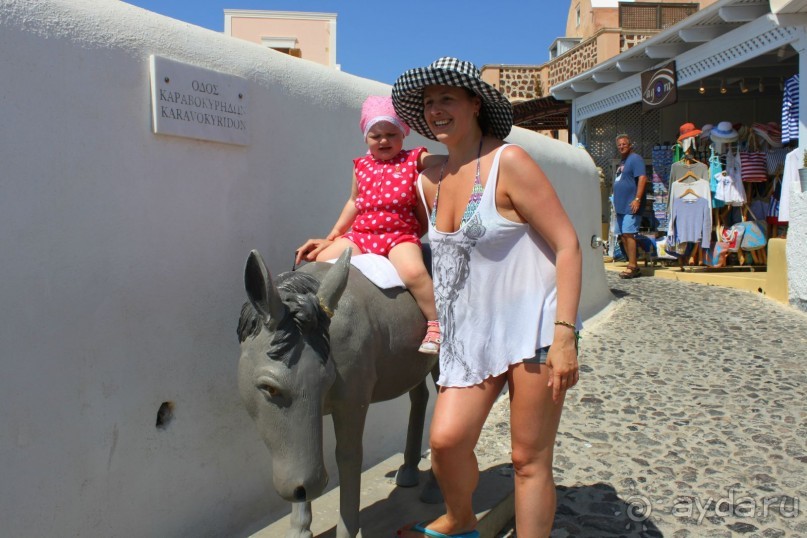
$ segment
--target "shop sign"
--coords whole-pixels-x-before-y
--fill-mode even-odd
[[[659,68],[641,73],[642,107],[643,112],[671,105],[677,102],[677,83],[675,63],[676,62],[672,61],[667,64]]]

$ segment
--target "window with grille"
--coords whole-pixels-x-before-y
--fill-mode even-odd
[[[622,29],[664,29],[675,24],[698,11],[698,4],[691,3],[669,4],[654,2],[619,3],[619,24]]]
[[[665,29],[677,23],[698,11],[698,6],[665,5],[660,11],[660,29]]]

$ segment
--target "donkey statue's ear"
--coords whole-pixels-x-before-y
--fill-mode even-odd
[[[245,268],[245,288],[250,302],[257,312],[262,316],[264,323],[273,328],[282,320],[286,312],[286,308],[281,299],[262,258],[257,250],[251,250]]]
[[[322,279],[317,294],[321,304],[324,308],[326,312],[333,312],[336,308],[340,298],[346,287],[349,273],[351,252],[351,248],[347,248],[334,265],[333,265]]]

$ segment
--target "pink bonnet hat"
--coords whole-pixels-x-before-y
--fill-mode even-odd
[[[365,138],[372,126],[379,122],[386,121],[396,126],[406,136],[410,133],[410,127],[397,115],[394,109],[391,97],[387,96],[377,96],[371,95],[363,102],[360,123],[360,127]]]

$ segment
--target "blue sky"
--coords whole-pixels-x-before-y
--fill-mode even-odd
[[[554,39],[564,34],[569,4],[568,0],[493,0],[484,2],[477,0],[454,1],[432,0],[385,1],[345,0],[289,0],[283,1],[253,0],[123,0],[142,8],[219,32],[223,30],[224,9],[257,9],[283,11],[311,11],[337,14],[337,61],[345,72],[391,84],[401,72],[412,67],[427,65],[439,57],[449,55],[472,61],[479,67],[486,64],[542,64],[548,59],[548,49]]]

